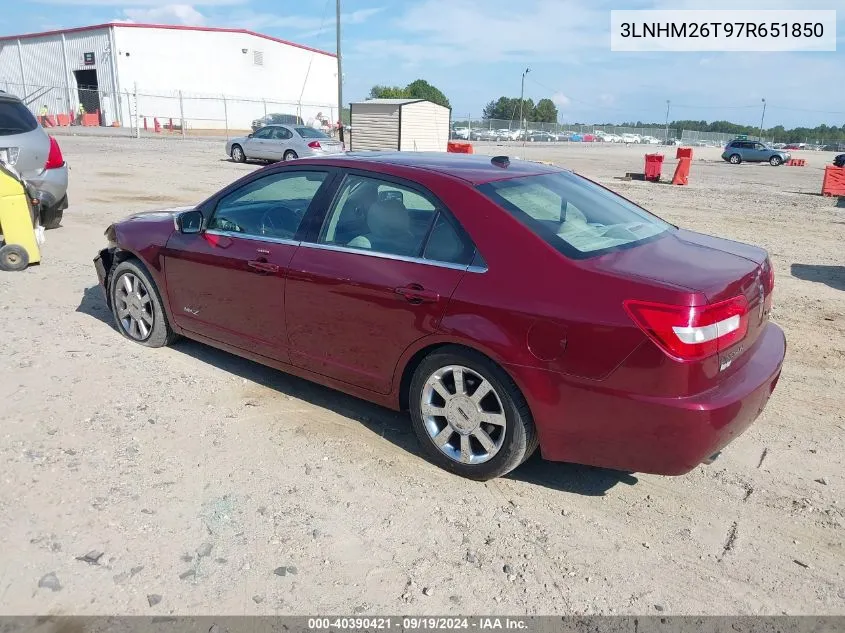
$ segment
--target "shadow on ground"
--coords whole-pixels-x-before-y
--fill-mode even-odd
[[[407,413],[394,411],[285,373],[189,339],[183,338],[172,344],[171,349],[257,384],[328,410],[358,422],[374,433],[382,437],[408,453],[420,455],[419,447]],[[519,481],[552,489],[587,496],[600,496],[619,483],[634,485],[638,480],[629,473],[577,465],[542,461],[538,450],[527,462],[505,477],[510,480]],[[99,286],[92,286],[84,291],[76,312],[88,315],[113,328],[114,322]]]
[[[845,290],[845,266],[817,265],[800,264],[796,263],[791,266],[791,274],[795,277],[807,281],[822,283],[838,290]]]
[[[79,304],[75,311],[92,317],[114,328],[114,321],[113,316],[107,305],[103,289],[98,285],[85,289]]]

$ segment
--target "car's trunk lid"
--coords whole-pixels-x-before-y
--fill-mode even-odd
[[[678,230],[651,241],[599,257],[594,262],[597,269],[618,275],[631,276],[651,281],[683,291],[701,293],[710,305],[742,295],[748,303],[747,334],[743,339],[731,347],[720,352],[720,363],[725,369],[753,344],[765,325],[771,304],[771,289],[763,269],[768,263],[766,250],[751,245],[683,230]]]

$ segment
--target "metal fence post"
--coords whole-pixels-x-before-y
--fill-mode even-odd
[[[185,123],[183,101],[183,97],[182,92],[180,89],[178,92],[179,99],[180,115],[180,123],[181,135],[184,140],[185,134]]]
[[[134,96],[133,100],[135,115],[136,127],[135,136],[136,140],[140,138],[140,123],[139,119],[138,98],[137,82],[135,82],[134,87]]]
[[[227,107],[227,101],[225,95],[222,95],[224,111],[224,120],[226,139],[228,142],[229,138],[228,114]]]
[[[264,114],[265,120],[266,122],[267,112],[267,108],[266,99],[262,99],[263,105]]]

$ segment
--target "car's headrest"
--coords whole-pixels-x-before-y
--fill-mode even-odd
[[[370,206],[367,218],[367,223],[370,229],[374,234],[382,236],[388,236],[403,233],[408,233],[410,225],[408,213],[403,203],[396,199],[379,200]]]

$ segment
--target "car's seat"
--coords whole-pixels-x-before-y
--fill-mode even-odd
[[[351,247],[369,249],[391,254],[410,256],[418,255],[419,241],[410,230],[410,220],[408,212],[402,201],[395,199],[387,199],[375,202],[368,210],[366,220],[369,232],[354,238],[347,244]]]
[[[340,211],[332,242],[336,244],[346,244],[355,237],[367,232],[368,228],[366,220],[368,210],[378,199],[378,186],[374,183],[364,183],[355,191],[348,198]]]

